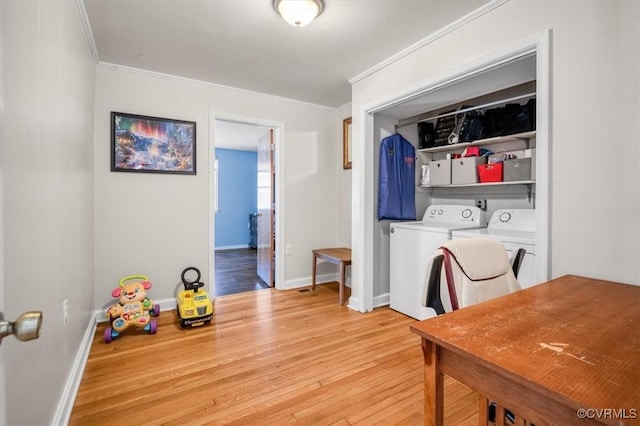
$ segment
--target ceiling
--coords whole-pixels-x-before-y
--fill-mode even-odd
[[[215,125],[215,144],[216,148],[221,148],[248,151],[257,151],[257,141],[269,132],[269,128],[263,126],[251,124],[222,120],[216,120]]]
[[[199,80],[336,108],[348,104],[352,98],[349,80],[485,4],[490,0],[325,0],[324,12],[307,27],[296,28],[284,22],[275,11],[270,0],[83,0],[100,62],[114,64]]]

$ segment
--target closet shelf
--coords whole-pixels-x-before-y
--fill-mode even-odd
[[[523,140],[526,141],[536,137],[536,130],[519,133],[510,135],[477,140],[472,142],[467,142],[452,144],[429,148],[421,149],[417,150],[417,152],[425,153],[448,152],[472,146],[479,146],[510,142]]]
[[[432,121],[442,118],[467,112],[486,108],[526,99],[536,98],[536,92],[532,92],[521,95],[480,105],[470,106],[466,108],[462,108],[445,113],[415,120],[408,121],[401,124],[395,125],[396,129],[416,124],[421,122]]]
[[[477,187],[495,186],[508,185],[534,185],[536,182],[533,180],[526,180],[522,181],[515,181],[487,182],[483,183],[463,184],[456,185],[456,184],[435,185],[421,186],[416,187],[420,189],[441,188],[454,188]]]

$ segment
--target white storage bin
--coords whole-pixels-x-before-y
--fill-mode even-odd
[[[430,185],[434,186],[441,185],[451,185],[451,159],[441,159],[443,160],[431,161],[429,170],[430,174]]]
[[[474,157],[463,157],[452,160],[452,177],[451,181],[453,185],[473,184],[479,182],[477,170],[477,166],[481,164],[486,164],[488,158],[476,156]]]

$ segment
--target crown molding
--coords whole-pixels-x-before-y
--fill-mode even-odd
[[[414,52],[439,39],[461,27],[471,22],[485,14],[501,6],[510,0],[493,0],[444,27],[421,40],[413,44],[394,55],[352,78],[349,81],[352,85],[364,79],[377,72],[398,61]]]
[[[87,15],[83,0],[76,0],[76,3],[78,10],[85,32],[89,45],[90,50],[95,64],[99,64],[99,59],[97,49],[94,38],[92,32],[90,22]]]

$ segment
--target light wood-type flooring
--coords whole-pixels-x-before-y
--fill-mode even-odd
[[[71,425],[129,424],[133,425],[188,424],[282,425],[288,423],[328,425],[423,425],[423,364],[419,338],[408,330],[414,320],[385,307],[363,314],[338,305],[337,282],[318,286],[317,291],[280,291],[269,289],[219,297],[215,301],[215,315],[212,324],[192,329],[179,329],[175,311],[162,312],[158,320],[158,334],[150,335],[127,329],[121,337],[109,344],[102,343],[102,334],[106,325],[102,322],[98,327],[70,420]],[[478,395],[452,379],[445,378],[445,425],[477,425]]]

